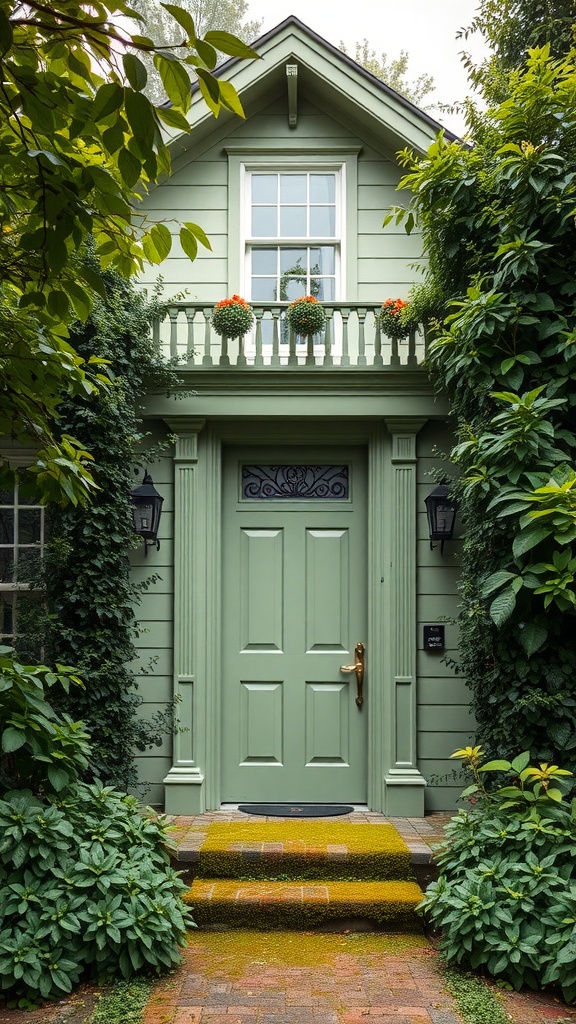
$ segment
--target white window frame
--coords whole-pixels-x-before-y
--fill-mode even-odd
[[[36,552],[42,557],[46,543],[45,522],[45,507],[38,502],[20,504],[18,500],[18,484],[16,483],[13,492],[13,501],[9,503],[0,501],[3,508],[13,508],[14,512],[13,540],[11,544],[4,544],[0,542],[0,549],[4,551],[11,550],[13,554],[13,563],[17,568],[18,558],[18,548],[24,547]],[[11,646],[16,642],[18,634],[17,623],[18,616],[17,607],[19,593],[41,593],[40,588],[33,587],[28,583],[20,581],[17,579],[9,581],[0,581],[0,596],[9,595],[13,596],[12,629],[10,633],[3,631],[4,622],[0,620],[0,644]],[[18,514],[19,510],[34,509],[40,511],[40,538],[38,542],[24,545],[19,544],[18,527]]]
[[[336,301],[356,301],[358,286],[357,261],[358,211],[358,156],[362,148],[360,144],[333,147],[320,143],[289,146],[282,140],[278,144],[263,146],[230,145],[226,148],[229,172],[228,191],[228,283],[230,293],[237,292],[248,299],[251,281],[247,249],[249,242],[265,245],[267,240],[262,238],[252,239],[250,232],[250,175],[254,172],[324,172],[337,173],[337,228],[339,239],[326,239],[323,244],[339,244],[339,277],[336,282],[337,292]],[[272,245],[315,245],[319,239],[270,239]]]
[[[251,254],[254,249],[263,247],[280,248],[307,248],[326,246],[333,247],[335,255],[334,286],[335,290],[334,301],[340,301],[344,299],[342,284],[342,269],[345,264],[344,216],[343,211],[345,187],[345,165],[331,166],[320,165],[312,167],[305,165],[287,168],[283,166],[256,167],[244,165],[242,176],[242,206],[243,272],[242,276],[243,288],[242,294],[249,300],[257,302],[251,294],[252,277],[251,268]],[[253,175],[262,173],[287,174],[298,174],[329,173],[335,175],[335,231],[333,236],[285,236],[281,235],[269,236],[254,236],[250,235],[252,209],[251,182]]]

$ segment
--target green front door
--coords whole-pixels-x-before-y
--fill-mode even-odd
[[[363,449],[230,449],[224,460],[223,608],[222,797],[223,802],[366,802],[367,718],[369,711],[369,656],[366,629],[366,467]],[[354,648],[360,641],[366,645],[365,703],[357,707],[357,674],[339,670],[355,662]]]

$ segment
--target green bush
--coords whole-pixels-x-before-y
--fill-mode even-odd
[[[442,844],[438,858],[440,878],[429,886],[420,907],[432,923],[442,930],[441,947],[448,962],[482,969],[518,989],[525,985],[534,988],[551,983],[559,986],[566,1001],[576,1001],[576,863],[573,856],[576,842],[576,801],[568,799],[571,773],[547,763],[531,768],[529,753],[521,754],[511,762],[498,760],[483,764],[480,746],[455,752],[474,773],[474,782],[462,795],[475,802],[471,810],[461,810],[446,827],[447,840]],[[486,787],[483,775],[493,771],[504,784],[490,792]]]
[[[70,991],[83,975],[130,977],[140,971],[160,972],[177,964],[187,928],[192,922],[180,896],[187,888],[168,864],[167,825],[142,814],[137,800],[100,785],[73,784],[57,796],[41,800],[28,790],[10,791],[0,803],[0,986],[5,997],[54,998]]]
[[[59,713],[46,701],[46,691],[58,684],[68,693],[71,684],[83,689],[83,685],[71,669],[58,664],[54,670],[42,665],[23,665],[16,659],[12,648],[0,645],[0,793],[24,785],[34,789],[58,791],[78,777],[87,767],[90,748],[87,733],[82,722],[74,722],[68,715]]]
[[[181,898],[187,888],[170,867],[167,824],[144,815],[137,800],[99,784],[87,785],[77,781],[92,751],[83,724],[57,712],[46,702],[46,688],[83,684],[62,665],[54,672],[44,666],[22,666],[8,647],[0,650],[0,893],[0,992],[6,999],[54,998],[70,991],[83,975],[130,977],[140,971],[158,972],[176,964],[191,917]]]

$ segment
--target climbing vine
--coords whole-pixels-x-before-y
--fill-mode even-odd
[[[391,211],[390,218],[406,219],[407,230],[418,220],[430,259],[429,277],[415,299],[422,305],[432,295],[437,316],[439,295],[445,303],[442,318],[430,324],[434,335],[429,364],[436,385],[448,394],[458,425],[458,439],[451,455],[456,470],[454,483],[467,529],[462,555],[461,666],[472,686],[480,741],[503,755],[527,749],[543,761],[560,757],[576,768],[576,744],[574,682],[576,667],[576,473],[573,466],[576,443],[576,258],[574,213],[576,206],[576,68],[574,54],[554,62],[547,46],[531,51],[525,69],[511,76],[509,98],[484,116],[473,148],[439,137],[422,160],[403,154],[407,173],[401,185],[412,190],[411,209]]]
[[[160,742],[170,714],[149,723],[136,718],[141,699],[136,690],[130,665],[134,658],[139,588],[130,578],[129,550],[134,546],[129,492],[137,481],[132,467],[140,463],[143,440],[138,404],[150,386],[168,386],[175,381],[175,371],[160,362],[150,339],[150,320],[159,310],[158,295],[151,299],[114,273],[104,274],[107,301],[97,301],[89,320],[74,330],[73,344],[84,357],[94,354],[107,360],[111,387],[83,400],[74,399],[62,407],[60,428],[81,439],[95,459],[98,490],[88,507],[51,508],[49,515],[49,542],[41,569],[47,614],[40,619],[36,605],[22,632],[36,632],[51,663],[73,664],[86,689],[73,688],[58,699],[58,707],[86,724],[92,739],[89,775],[125,790],[136,783],[134,752]]]

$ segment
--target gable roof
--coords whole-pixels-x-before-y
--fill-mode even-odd
[[[358,134],[382,138],[386,149],[398,150],[409,147],[423,153],[441,130],[450,141],[457,137],[406,98],[394,90],[311,29],[294,16],[290,16],[251,44],[262,59],[249,61],[233,58],[219,65],[213,73],[232,83],[240,96],[245,111],[248,117],[286,91],[286,64],[298,65],[298,92],[328,112],[354,126]],[[185,148],[200,141],[203,134],[214,130],[214,119],[202,99],[196,83],[192,89],[192,105],[188,116],[194,128],[192,138],[180,137],[180,143]],[[237,122],[236,116],[227,111],[221,111],[218,121],[221,126],[229,121]]]

